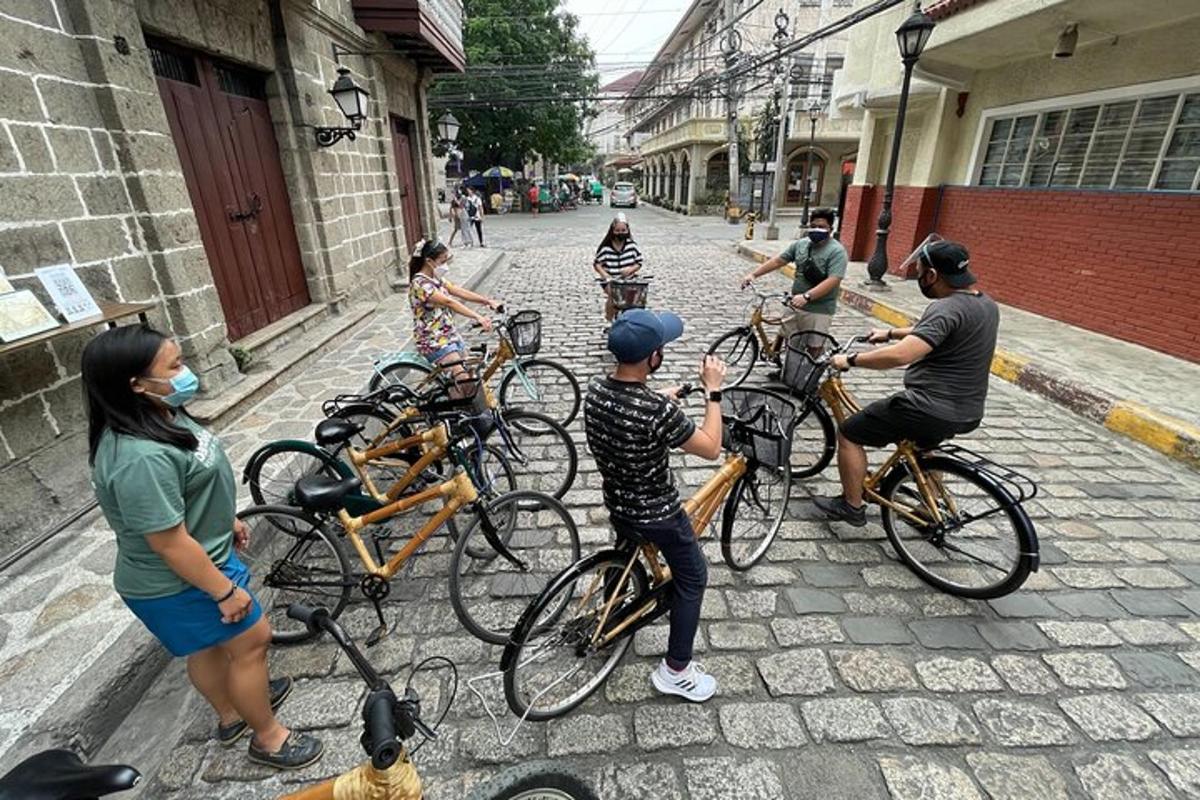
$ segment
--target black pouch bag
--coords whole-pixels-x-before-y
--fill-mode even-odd
[[[810,286],[815,286],[824,280],[827,276],[816,264],[811,256],[807,256],[802,266],[801,273]]]

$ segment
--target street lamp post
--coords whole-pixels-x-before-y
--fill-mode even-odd
[[[810,215],[810,198],[812,191],[812,177],[813,155],[815,147],[815,129],[821,113],[821,106],[815,102],[809,106],[808,113],[810,121],[810,138],[806,162],[804,192],[804,201],[802,215],[802,226],[808,226]]]
[[[935,24],[929,15],[917,8],[896,31],[896,35],[904,70],[884,197],[877,225],[875,249],[868,263],[869,285],[878,288],[886,287],[883,277],[889,268],[886,250],[889,231],[892,220],[892,205],[896,173],[908,101],[912,72],[931,34]]]

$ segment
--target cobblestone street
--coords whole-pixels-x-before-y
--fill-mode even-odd
[[[1028,506],[1041,539],[1041,567],[1015,595],[989,602],[960,600],[931,590],[893,558],[875,511],[861,530],[817,520],[807,497],[836,491],[836,469],[794,485],[789,518],[764,562],[742,574],[729,571],[709,536],[709,580],[697,656],[720,683],[720,694],[698,707],[654,694],[648,675],[665,648],[666,624],[646,628],[605,688],[563,720],[525,724],[508,747],[502,747],[482,708],[463,684],[439,734],[415,756],[431,800],[453,800],[506,764],[547,757],[568,763],[593,779],[604,800],[948,799],[1119,798],[1200,798],[1200,476],[994,377],[985,424],[963,443],[1035,478],[1042,492]],[[144,786],[141,797],[266,799],[359,762],[361,683],[330,642],[277,649],[274,671],[300,680],[280,715],[287,725],[317,731],[329,748],[319,765],[283,777],[248,763],[243,745],[224,751],[209,739],[214,721],[200,707],[168,764]],[[485,280],[482,290],[544,314],[542,354],[570,365],[582,384],[605,369],[600,293],[592,280],[590,258],[610,218],[609,209],[585,208],[571,213],[486,219],[487,244],[508,251],[508,259]],[[667,350],[662,385],[692,379],[700,354],[716,336],[743,320],[747,301],[735,283],[750,267],[730,246],[742,228],[641,208],[627,213],[652,275],[651,307],[675,309],[688,323],[683,339]],[[397,627],[386,641],[366,654],[402,683],[408,665],[431,654],[454,659],[462,682],[497,669],[500,649],[479,643],[460,628],[446,600],[427,595],[420,603],[393,599],[385,609]],[[610,542],[597,471],[584,448],[581,418],[573,424],[581,470],[568,500],[587,553]],[[350,391],[346,353],[335,349],[279,397],[296,397],[293,423],[263,435],[310,430],[322,392]],[[846,383],[865,401],[898,386],[900,374],[851,372]],[[843,306],[833,324],[839,339],[878,324]],[[711,466],[676,458],[684,494],[707,479]],[[375,619],[357,600],[343,618],[356,636],[366,636]],[[506,734],[514,724],[495,678],[486,692]],[[432,681],[418,680],[426,689],[427,718],[446,698]],[[445,539],[438,538],[418,560],[445,564]],[[237,470],[254,444],[239,434],[232,456]]]

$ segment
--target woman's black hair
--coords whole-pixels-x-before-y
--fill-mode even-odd
[[[105,430],[171,445],[187,450],[195,450],[198,445],[197,437],[190,431],[172,423],[150,399],[132,390],[131,379],[146,375],[167,337],[163,333],[144,325],[129,325],[106,330],[93,338],[84,348],[81,359],[82,379],[88,416],[89,464],[93,464],[101,437]]]
[[[621,221],[615,218],[610,224],[609,228],[597,249],[597,254],[607,246],[611,246],[614,238],[613,229]],[[633,241],[632,232],[628,222],[621,223],[625,225],[628,232],[627,238],[627,242]]]
[[[409,280],[412,281],[421,270],[427,260],[435,258],[448,250],[446,245],[437,240],[425,240],[420,250],[410,258],[409,267]]]

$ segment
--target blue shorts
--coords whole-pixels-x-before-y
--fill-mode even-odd
[[[422,356],[428,361],[432,363],[437,363],[442,359],[452,354],[457,353],[461,355],[465,352],[465,342],[459,341],[447,345],[437,350],[430,353],[422,353]]]
[[[179,657],[193,654],[230,640],[251,628],[262,617],[262,609],[251,593],[253,604],[250,613],[238,623],[228,624],[222,622],[220,608],[208,594],[197,588],[193,587],[177,594],[158,598],[121,598],[152,634],[175,656]],[[240,587],[249,591],[250,572],[233,551],[220,571]]]

